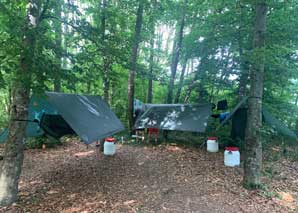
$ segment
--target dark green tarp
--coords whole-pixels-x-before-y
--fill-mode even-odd
[[[278,133],[288,137],[297,139],[297,135],[291,130],[282,122],[276,118],[270,113],[269,112],[265,106],[263,106],[263,110],[262,111],[263,115],[263,119],[265,123],[266,123],[275,129]]]
[[[123,130],[125,128],[120,121],[112,111],[104,100],[99,96],[87,96],[72,94],[57,93],[51,92],[46,92],[48,97],[48,101],[57,109],[59,113],[63,118],[85,143],[91,143],[98,140],[112,135]]]
[[[105,102],[100,96],[87,96],[70,94],[47,92],[45,97],[32,97],[30,101],[29,108],[28,123],[26,131],[26,137],[33,137],[46,134],[56,138],[59,138],[64,135],[69,134],[76,134],[87,144],[112,135],[125,129],[120,121]],[[7,139],[8,131],[4,130],[0,135],[0,142],[4,142]]]
[[[146,128],[156,128],[166,130],[188,131],[195,132],[205,132],[207,125],[208,118],[210,117],[212,105],[210,104],[195,105],[183,104],[151,104],[147,105],[147,109],[138,119],[135,124],[135,129]]]
[[[245,133],[246,124],[247,116],[247,108],[243,107],[247,101],[248,97],[244,97],[231,112],[226,118],[220,125],[217,129],[217,130],[221,127],[227,122],[231,119],[232,119],[232,129],[231,134],[232,138],[237,138],[244,139]],[[267,110],[266,106],[263,105],[262,114],[263,118],[263,122],[264,122],[276,130],[279,134],[289,137],[297,139],[297,135],[290,129],[281,121],[276,118]]]

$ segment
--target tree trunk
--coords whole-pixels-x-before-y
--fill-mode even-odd
[[[173,96],[174,84],[176,76],[177,66],[179,61],[179,57],[181,50],[182,47],[183,33],[185,22],[185,12],[186,14],[185,7],[183,13],[178,33],[174,43],[173,53],[171,65],[171,74],[170,81],[168,87],[167,103],[169,103],[169,104],[173,102]],[[187,0],[185,0],[185,5],[187,4]]]
[[[58,67],[57,72],[54,79],[54,91],[56,92],[60,92],[61,90],[61,81],[62,55],[62,23],[59,21],[56,21],[54,25],[55,31],[55,35],[56,53],[56,57],[58,58],[58,62],[57,67]],[[56,4],[55,11],[56,16],[60,21],[62,11],[61,1],[57,1],[57,6]]]
[[[267,6],[265,2],[258,2],[256,6],[256,15],[254,29],[254,38],[253,45],[254,51],[258,56],[254,58],[250,75],[251,82],[250,83],[250,96],[248,102],[248,111],[246,132],[245,143],[245,153],[244,172],[244,176],[243,183],[246,188],[257,188],[260,186],[261,182],[262,154],[262,146],[260,138],[260,130],[262,123],[262,103],[263,91],[264,69],[264,54],[260,50],[265,47],[266,16],[267,12]]]
[[[238,100],[241,101],[243,97],[245,97],[247,94],[247,88],[249,73],[249,64],[247,60],[244,55],[244,49],[243,45],[245,36],[242,32],[244,25],[243,16],[244,18],[243,10],[243,6],[240,5],[240,13],[239,22],[238,39],[237,37],[239,49],[240,67],[240,76],[239,81],[238,96]]]
[[[30,0],[27,6],[27,13],[24,31],[20,61],[20,69],[16,71],[16,78],[12,85],[13,91],[11,112],[10,116],[9,133],[8,139],[5,144],[4,157],[0,177],[0,206],[10,205],[18,199],[18,184],[21,172],[24,156],[23,147],[25,136],[26,122],[22,121],[27,119],[28,113],[29,96],[30,90],[31,70],[33,66],[33,57],[35,45],[35,37],[36,33],[34,31],[38,23],[38,18],[40,2],[37,0]]]
[[[196,69],[197,69],[196,71],[193,79],[189,85],[186,91],[185,97],[184,99],[184,103],[187,103],[189,101],[191,94],[193,90],[196,86],[196,83],[199,79],[200,75],[202,75],[202,73],[200,72],[202,72],[201,68],[208,58],[206,53],[206,56],[204,51],[201,52],[205,55],[203,55],[200,61],[200,63]]]
[[[129,127],[131,132],[133,131],[134,119],[133,114],[134,94],[134,79],[136,66],[137,60],[138,50],[141,34],[143,10],[143,0],[139,0],[139,4],[137,14],[135,29],[135,33],[133,43],[131,59],[130,69],[128,83],[128,115]]]
[[[110,89],[110,84],[109,73],[111,69],[111,65],[108,58],[105,58],[104,60],[103,77],[103,89],[104,93],[103,97],[106,102],[109,103],[110,99],[109,95]]]
[[[181,72],[180,79],[179,83],[178,88],[175,99],[175,103],[179,103],[182,89],[184,82],[184,78],[187,64],[187,60],[185,60],[183,64],[182,70]]]
[[[152,103],[153,97],[153,76],[154,58],[154,22],[151,27],[152,33],[150,40],[150,50],[149,67],[149,73],[148,88],[147,99],[147,103]]]
[[[104,91],[103,97],[106,102],[109,103],[109,94],[110,86],[109,71],[111,67],[109,58],[107,55],[107,48],[105,32],[106,30],[106,16],[107,0],[102,0],[102,8],[101,27],[101,39],[103,43],[102,51],[103,63],[103,93]]]

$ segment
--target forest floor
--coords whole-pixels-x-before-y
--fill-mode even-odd
[[[36,150],[26,150],[23,171],[20,184],[20,200],[11,206],[0,209],[0,212],[129,212],[273,212],[298,212],[298,162],[293,162],[282,159],[276,162],[266,163],[263,183],[266,189],[254,191],[246,191],[241,185],[243,168],[228,168],[223,165],[223,152],[215,153],[207,153],[205,149],[185,148],[172,145],[148,146],[124,145],[118,144],[116,156],[106,158],[93,147],[87,148],[84,144],[77,142],[72,142],[56,148]]]

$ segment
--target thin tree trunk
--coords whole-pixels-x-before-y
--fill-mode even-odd
[[[172,36],[171,35],[175,33],[175,27],[174,29],[170,28],[169,31],[169,33],[166,39],[165,46],[165,54],[168,55],[170,54],[170,47],[172,39]],[[161,33],[161,38],[162,36],[162,31]]]
[[[139,4],[137,14],[135,29],[135,33],[134,38],[132,50],[130,69],[128,83],[128,115],[129,127],[131,132],[133,131],[134,119],[133,114],[134,94],[134,79],[137,60],[138,50],[141,34],[142,23],[143,13],[143,0],[139,0]]]
[[[178,88],[175,99],[175,103],[179,103],[182,89],[184,82],[184,78],[187,65],[187,60],[185,60],[183,64],[182,70],[181,72],[180,79],[179,83]]]
[[[87,94],[90,94],[91,90],[91,82],[89,80],[87,83]]]
[[[193,79],[189,85],[186,91],[185,97],[184,99],[184,103],[187,103],[189,101],[191,94],[193,90],[196,86],[196,83],[199,78],[200,74],[202,74],[201,72],[201,68],[203,64],[204,64],[207,59],[207,55],[204,55],[201,60],[200,63],[197,68],[197,71],[196,71]],[[204,54],[204,51],[203,52]]]
[[[244,55],[244,52],[243,41],[245,37],[242,32],[244,26],[243,19],[244,16],[243,11],[243,6],[240,5],[240,13],[239,22],[238,39],[239,52],[240,64],[240,76],[239,81],[238,96],[238,100],[241,101],[243,97],[245,97],[247,94],[247,88],[249,73],[249,65],[247,60]]]
[[[34,32],[38,22],[38,18],[40,2],[37,0],[30,0],[27,6],[27,13],[26,20],[23,32],[24,32],[20,62],[20,69],[16,71],[16,78],[12,85],[13,90],[12,103],[9,128],[9,135],[5,145],[4,154],[4,158],[1,170],[0,179],[0,206],[10,205],[18,199],[18,184],[21,172],[24,156],[23,147],[25,136],[26,122],[20,120],[26,120],[28,115],[28,110],[31,75],[31,70],[33,66],[33,57],[35,45],[35,39],[36,32]]]
[[[244,176],[243,183],[246,188],[256,188],[260,186],[261,182],[262,154],[262,146],[260,138],[260,129],[262,125],[262,105],[263,91],[264,69],[264,53],[259,52],[257,58],[253,61],[250,76],[251,81],[250,86],[250,96],[248,102],[248,111],[246,132],[245,143],[245,153],[244,172]],[[256,6],[256,15],[254,29],[254,38],[253,47],[255,52],[259,51],[259,50],[265,46],[265,38],[266,24],[267,6],[264,1],[262,2],[258,2]]]
[[[105,30],[106,32],[106,21],[107,17],[106,16],[107,0],[102,0],[102,8],[101,27],[101,39],[103,43],[102,51],[103,63],[103,88],[104,96],[103,94],[104,99],[108,104],[109,102],[109,92],[110,86],[109,73],[110,67],[111,69],[109,57],[107,55],[107,48]]]
[[[176,43],[175,41],[174,44],[173,53],[171,65],[171,74],[170,81],[168,87],[167,103],[172,103],[173,101],[173,96],[174,84],[176,76],[177,66],[179,61],[179,57],[181,50],[182,47],[183,33],[185,22],[185,17],[186,9],[184,8],[182,17],[179,29],[177,36],[178,37],[174,40],[178,42]],[[186,7],[188,1],[186,0],[185,1],[184,3]]]
[[[54,25],[55,29],[55,37],[56,51],[56,55],[58,59],[58,66],[57,64],[58,69],[54,79],[54,91],[56,92],[60,92],[61,90],[61,81],[62,55],[62,25],[60,21],[56,21]],[[62,11],[61,1],[57,1],[57,4],[55,8],[56,17],[60,20]]]
[[[154,27],[155,29],[154,20],[151,20],[151,28],[152,34],[150,40],[150,49],[149,66],[149,73],[148,88],[147,99],[147,103],[152,103],[153,97],[153,76],[154,58],[154,38],[155,32]]]

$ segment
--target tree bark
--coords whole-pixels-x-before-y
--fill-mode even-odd
[[[249,65],[248,61],[245,56],[244,53],[245,48],[244,47],[244,41],[245,35],[242,33],[244,25],[245,24],[243,20],[245,14],[243,14],[243,7],[240,3],[240,11],[238,36],[237,40],[238,40],[239,51],[240,65],[240,74],[238,92],[238,100],[241,101],[243,97],[247,96],[247,88],[249,73]]]
[[[171,104],[173,101],[173,96],[174,84],[176,76],[177,66],[179,61],[179,57],[181,50],[182,47],[183,33],[185,22],[185,17],[186,9],[184,8],[182,17],[178,33],[174,43],[173,53],[171,65],[171,74],[170,81],[168,87],[167,103]],[[187,5],[188,0],[185,0],[184,4]]]
[[[29,0],[27,7],[27,13],[26,20],[23,32],[22,50],[20,56],[20,68],[16,72],[16,78],[12,85],[13,90],[12,99],[12,105],[10,115],[9,134],[8,139],[5,144],[4,157],[0,177],[0,206],[10,205],[18,199],[18,184],[21,172],[24,156],[23,147],[25,136],[26,122],[20,120],[26,120],[28,115],[28,110],[31,75],[31,70],[33,66],[33,57],[35,45],[35,37],[36,33],[34,31],[38,23],[39,8],[40,4],[39,0]]]
[[[102,0],[102,8],[101,27],[101,39],[103,43],[102,51],[103,61],[103,86],[104,96],[103,94],[104,99],[108,104],[110,100],[109,97],[110,83],[109,74],[111,67],[111,59],[110,61],[108,54],[107,56],[107,52],[106,33],[105,35],[106,27],[106,21],[107,17],[106,16],[107,0]]]
[[[193,79],[189,85],[186,91],[185,97],[184,99],[184,103],[187,103],[189,101],[191,94],[193,90],[196,86],[196,83],[199,79],[201,74],[202,76],[202,74],[203,69],[202,71],[201,69],[203,65],[206,61],[208,58],[208,54],[207,56],[206,52],[202,51],[203,55],[204,54],[201,59],[200,63],[196,69],[197,69],[196,71]]]
[[[182,70],[181,72],[180,79],[179,83],[178,88],[175,99],[175,103],[179,103],[182,89],[184,82],[184,78],[187,65],[187,60],[185,60],[183,64]]]
[[[244,173],[244,177],[243,181],[244,187],[252,189],[259,187],[261,183],[262,155],[262,146],[260,138],[260,129],[262,125],[262,104],[263,92],[264,70],[264,54],[262,50],[265,46],[266,17],[267,13],[267,4],[263,1],[256,4],[256,14],[254,28],[254,39],[253,43],[254,53],[256,53],[257,57],[255,57],[252,63],[251,71],[250,76],[251,81],[250,84],[250,96],[248,102],[248,112],[246,132],[245,143],[245,152]]]
[[[135,29],[135,33],[133,43],[131,59],[131,63],[130,65],[131,67],[129,72],[128,87],[128,115],[129,127],[131,132],[133,131],[134,119],[133,114],[134,94],[134,82],[136,65],[137,61],[138,49],[141,36],[142,21],[143,15],[143,0],[139,0],[139,6],[138,6],[136,22]]]
[[[153,76],[154,58],[154,23],[152,23],[151,30],[152,30],[152,34],[150,40],[150,50],[149,67],[149,73],[148,88],[147,99],[147,103],[152,103],[153,97]],[[152,20],[151,20],[152,22],[154,21]]]
[[[58,58],[58,62],[57,67],[58,67],[57,72],[54,79],[54,91],[56,92],[60,92],[61,90],[61,81],[62,55],[62,23],[59,21],[56,21],[55,25],[54,23],[55,31],[55,35],[56,53],[56,57]],[[61,1],[57,1],[56,5],[55,10],[56,17],[58,17],[60,21],[62,11]]]

